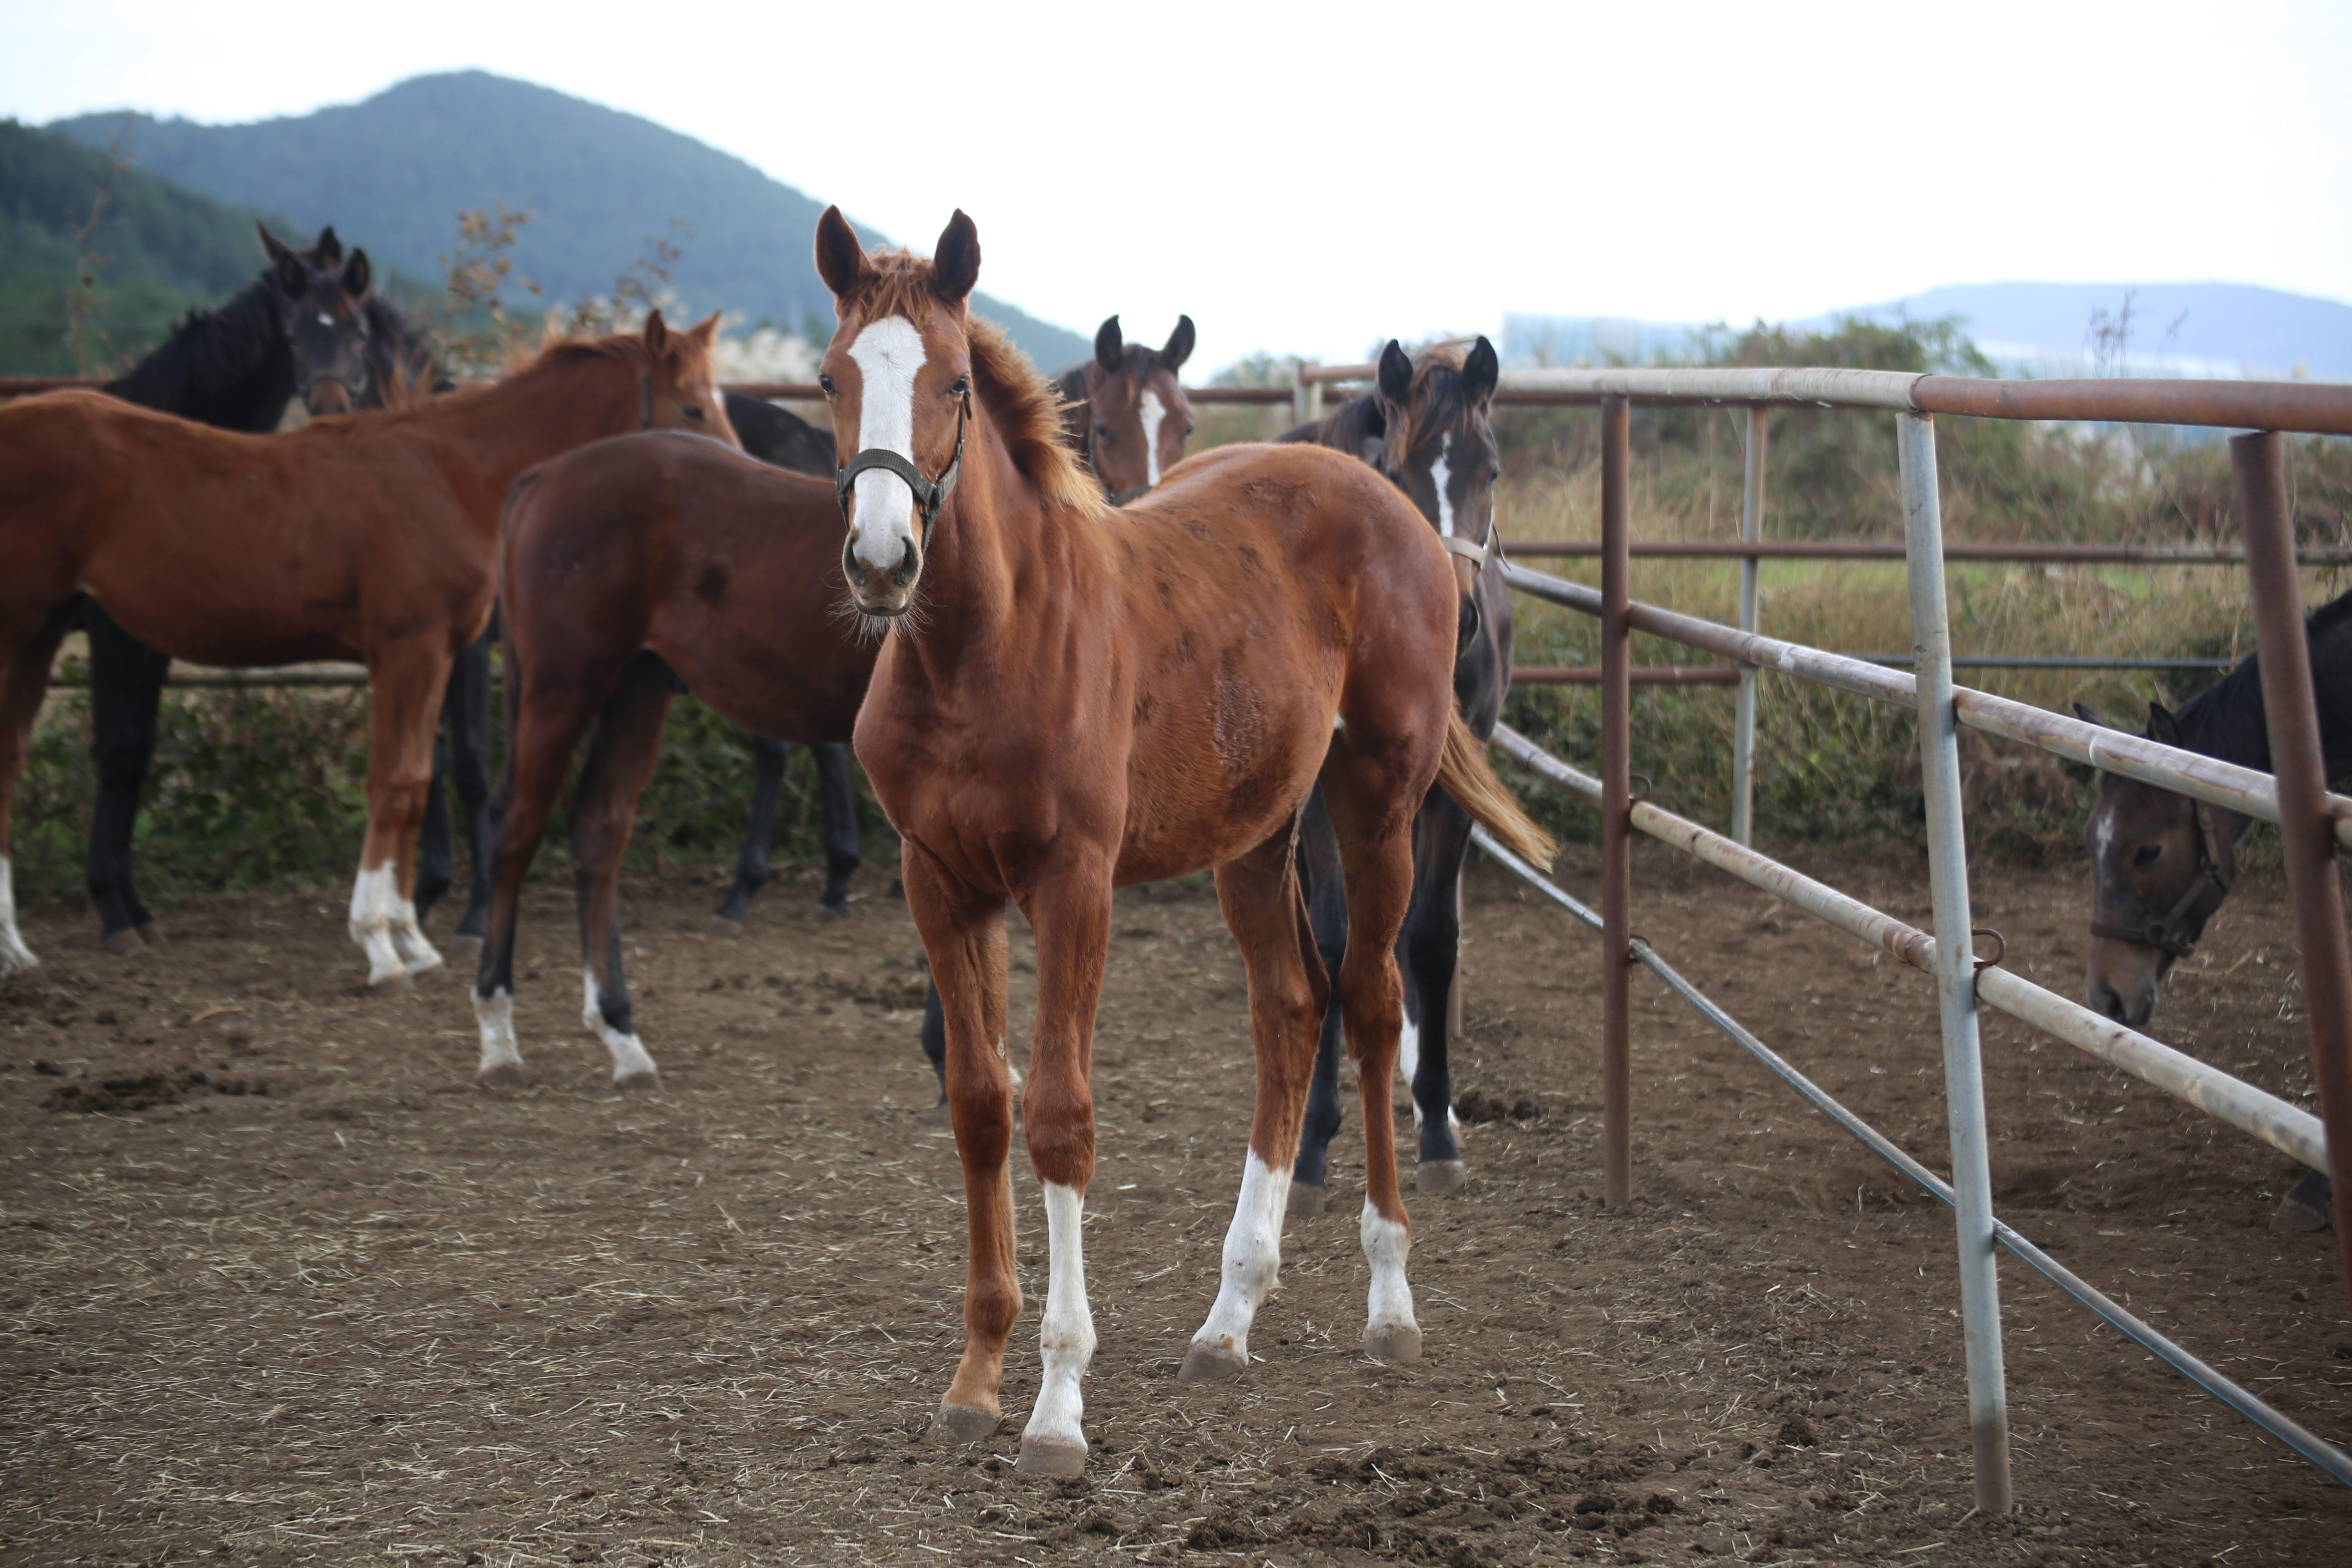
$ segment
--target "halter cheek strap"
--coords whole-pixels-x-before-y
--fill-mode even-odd
[[[836,497],[845,525],[849,518],[850,491],[858,474],[876,468],[897,476],[908,485],[923,523],[923,548],[928,552],[931,531],[938,514],[952,492],[959,477],[970,410],[970,395],[968,390],[960,401],[956,443],[951,458],[936,481],[926,479],[908,459],[895,452],[879,447],[865,449],[837,469]]]
[[[2187,918],[2191,909],[2210,891],[2216,907],[2231,889],[2236,870],[2234,856],[2225,859],[2214,850],[2221,838],[2212,818],[2213,806],[2202,799],[2192,800],[2192,821],[2197,838],[2199,875],[2165,915],[2136,928],[2095,921],[2091,928],[2094,936],[2154,946],[2181,960],[2192,955],[2201,937],[2201,923],[2192,933]]]

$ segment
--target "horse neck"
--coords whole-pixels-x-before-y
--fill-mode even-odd
[[[444,437],[482,479],[501,491],[526,469],[602,437],[628,433],[643,425],[640,372],[625,359],[601,354],[577,354],[547,359],[467,395],[430,400],[410,417]]]
[[[940,517],[926,556],[916,626],[906,645],[921,679],[936,689],[970,689],[977,682],[992,683],[1004,668],[1008,653],[1018,659],[1065,624],[1060,609],[1070,603],[1077,557],[1073,531],[1050,516],[1041,497],[1016,467],[983,408],[975,403],[974,428],[957,489]]]
[[[226,429],[262,434],[278,428],[295,393],[292,356],[269,304],[268,292],[277,285],[265,276],[212,310],[190,318],[128,373],[101,388],[109,395],[136,405]]]

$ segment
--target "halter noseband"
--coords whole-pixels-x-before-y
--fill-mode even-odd
[[[908,458],[883,447],[866,448],[837,468],[836,497],[845,525],[849,520],[850,490],[858,475],[869,469],[880,469],[900,478],[909,488],[923,522],[923,549],[928,552],[933,523],[957,484],[964,447],[966,428],[970,416],[971,396],[968,388],[960,399],[956,443],[951,458],[936,481],[927,480]]]
[[[2191,956],[2201,938],[2201,928],[2194,934],[2185,933],[2185,920],[2190,909],[2211,889],[2215,907],[2231,891],[2236,871],[2233,855],[2225,861],[2213,851],[2221,837],[2212,820],[2213,806],[2203,799],[2192,799],[2192,824],[2197,841],[2199,875],[2166,914],[2135,928],[2096,921],[2090,928],[2094,936],[2154,946],[2180,960]]]

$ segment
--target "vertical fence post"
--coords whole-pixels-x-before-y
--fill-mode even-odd
[[[1612,1209],[1630,1203],[1630,984],[1631,980],[1630,771],[1630,408],[1626,399],[1612,396],[1601,403],[1601,880],[1603,993],[1602,1078],[1604,1203]]]
[[[1295,424],[1308,423],[1322,417],[1322,383],[1313,377],[1321,366],[1310,362],[1301,362],[1295,372],[1293,419]]]
[[[1752,845],[1752,813],[1757,677],[1756,667],[1744,661],[1739,664],[1735,723],[1730,837],[1741,846]],[[1748,406],[1741,527],[1743,543],[1759,542],[1764,503],[1769,427],[1767,405]],[[1759,559],[1751,555],[1742,559],[1738,611],[1740,630],[1753,635],[1758,629]]]
[[[2006,1514],[2011,1504],[2008,1426],[1974,963],[1934,427],[1930,415],[1900,415],[1899,453],[1916,675],[1917,716],[1927,811],[1937,974],[1948,1104],[1977,1507],[1989,1515]]]
[[[2352,1237],[2352,971],[2333,835],[2325,807],[2326,774],[2286,493],[2281,437],[2272,431],[2233,437],[2231,443],[2257,631],[2261,682],[2281,818],[2281,837],[2296,923],[2299,965],[2315,1080],[2325,1123],[2337,1237]],[[2337,1247],[2348,1303],[2352,1303],[2352,1241]]]

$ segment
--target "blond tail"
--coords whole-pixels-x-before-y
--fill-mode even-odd
[[[1449,723],[1437,781],[1475,820],[1487,828],[1506,847],[1538,867],[1549,870],[1559,852],[1556,841],[1523,812],[1514,795],[1499,780],[1486,760],[1484,745],[1470,730],[1457,709],[1448,708]]]

